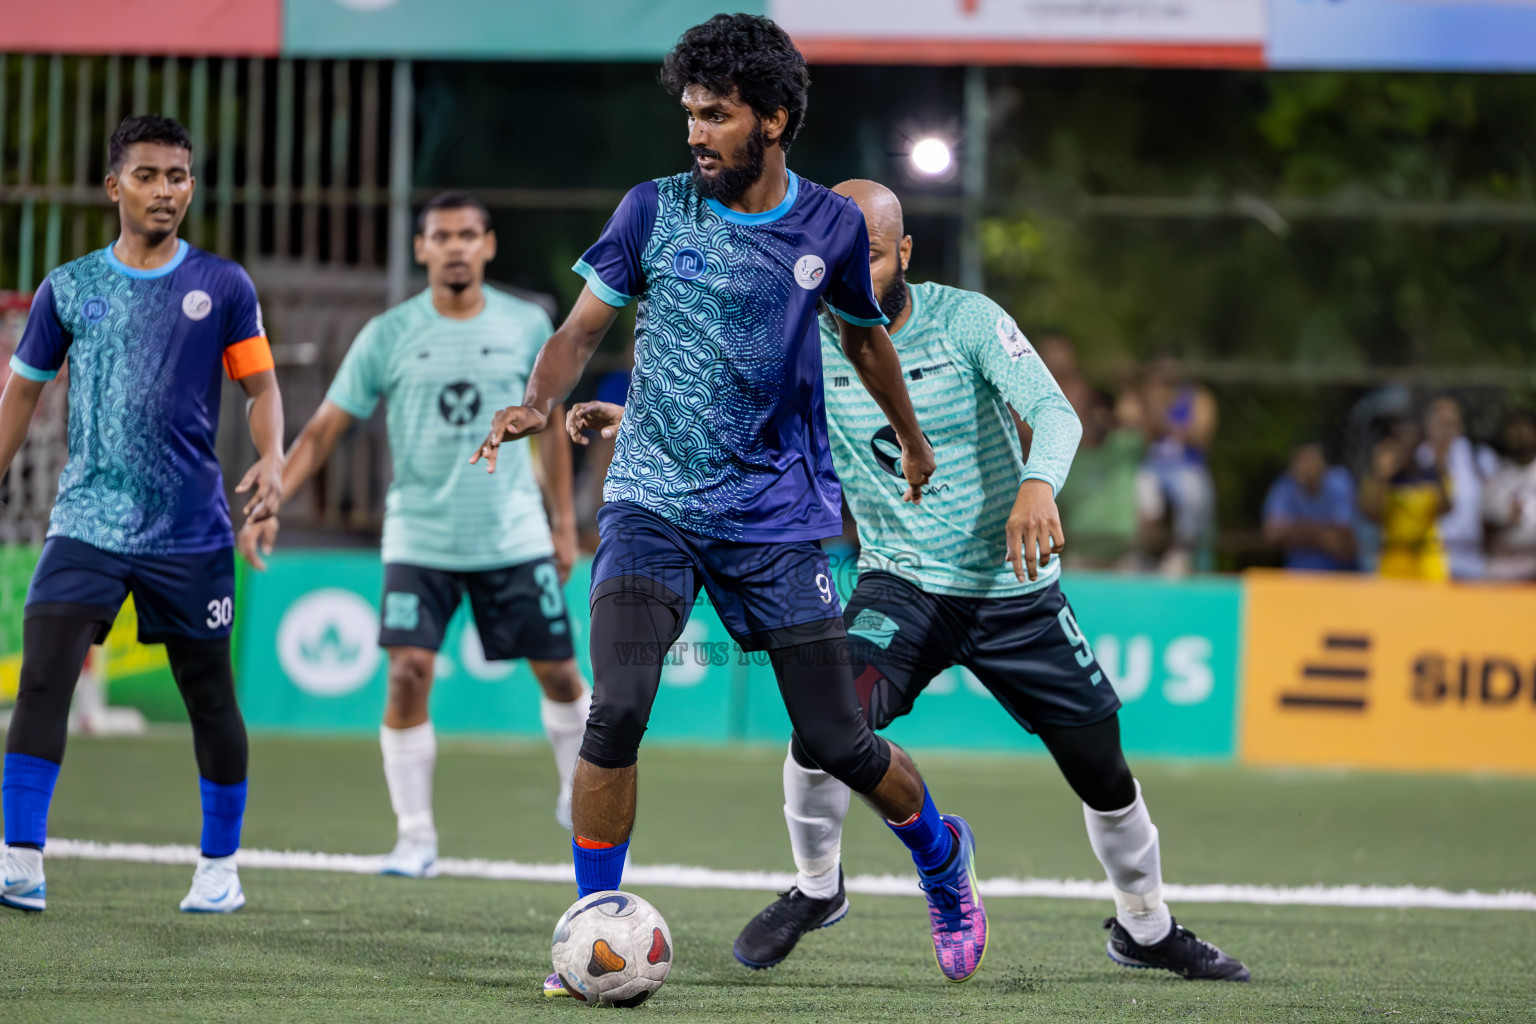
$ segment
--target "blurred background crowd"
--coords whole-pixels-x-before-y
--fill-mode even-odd
[[[1536,580],[1536,385],[1530,285],[1536,267],[1536,77],[1508,75],[1035,67],[817,66],[811,110],[790,162],[812,181],[873,177],[898,190],[915,247],[909,276],[984,291],[1017,318],[1080,415],[1086,435],[1060,503],[1074,566],[1173,575],[1275,566],[1448,579]],[[491,207],[500,241],[491,281],[541,302],[558,322],[581,284],[569,269],[631,184],[687,166],[683,120],[656,84],[654,64],[373,59],[21,56],[0,58],[0,352],[18,330],[43,272],[109,239],[116,226],[99,186],[103,139],[130,108],[187,116],[198,143],[199,196],[184,230],[191,241],[242,260],[259,288],[293,432],[306,419],[366,319],[425,285],[409,258],[412,212],[439,190],[469,189]],[[360,428],[284,517],[288,544],[375,546],[390,469],[380,416]],[[63,405],[48,399],[0,508],[0,541],[39,543],[63,455]],[[574,398],[622,397],[631,358],[632,313],[605,340]],[[602,445],[578,451],[578,502],[589,547],[608,453]],[[219,452],[227,467],[250,458],[243,430],[225,423]],[[916,140],[941,141],[953,159],[927,168],[914,159]]]

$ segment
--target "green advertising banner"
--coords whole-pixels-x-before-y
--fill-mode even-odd
[[[296,550],[273,555],[266,573],[247,573],[238,618],[240,699],[247,723],[253,729],[333,733],[377,731],[386,695],[386,658],[377,644],[383,572],[378,553]],[[450,626],[437,661],[431,711],[436,728],[443,733],[541,736],[537,684],[525,662],[487,662],[467,607],[462,607]],[[661,690],[648,736],[666,740],[721,743],[730,740],[733,689],[728,678],[692,656],[728,642],[730,637],[706,603],[696,611],[679,646],[663,670]],[[587,638],[590,561],[577,564],[566,590],[578,661],[584,673],[590,674]]]
[[[306,0],[284,4],[283,53],[288,56],[339,56],[490,58],[512,60],[654,60],[667,52],[683,31],[721,11],[720,4],[703,0],[583,0],[579,3],[537,3],[526,0]],[[766,9],[762,0],[734,4],[730,10],[762,14]]]
[[[1180,582],[1073,574],[1066,585],[1079,621],[1108,677],[1126,705],[1122,717],[1126,749],[1135,754],[1225,759],[1233,756],[1241,593],[1237,579]],[[385,697],[385,659],[376,645],[382,568],[375,553],[293,551],[276,555],[267,574],[246,574],[239,621],[241,701],[251,728],[322,732],[367,732],[378,728]],[[652,740],[711,743],[788,741],[789,727],[765,654],[746,655],[735,646],[708,602],[701,599],[665,667],[648,735]],[[437,665],[432,718],[443,733],[540,735],[537,686],[525,664],[486,662],[466,608],[451,625]],[[936,678],[911,714],[891,727],[893,740],[914,747],[1004,751],[1038,749],[1038,744],[1007,715],[968,671],[955,668]],[[589,562],[579,563],[566,589],[580,663],[587,672]]]

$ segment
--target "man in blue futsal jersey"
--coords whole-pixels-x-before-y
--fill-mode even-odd
[[[872,279],[910,382],[909,394],[942,461],[921,507],[903,502],[890,427],[875,400],[854,382],[830,321],[821,320],[831,448],[861,539],[860,578],[849,605],[849,642],[860,700],[876,730],[907,714],[933,677],[955,664],[970,668],[1021,726],[1039,735],[1083,804],[1088,836],[1114,891],[1117,915],[1107,921],[1109,956],[1125,966],[1166,968],[1188,979],[1248,981],[1247,967],[1175,922],[1162,898],[1159,836],[1122,752],[1116,697],[1058,585],[1063,536],[1053,497],[1065,481],[1082,431],[1074,411],[1011,317],[984,295],[934,284],[907,285],[904,275],[912,247],[896,195],[875,182],[854,180],[833,190],[857,200],[869,225]],[[818,768],[794,739],[784,767],[785,814],[798,873],[796,883],[746,925],[733,946],[737,960],[754,969],[774,966],[787,957],[804,934],[839,922],[849,912],[840,861],[840,840],[849,805],[849,788]],[[608,403],[588,402],[570,410],[570,433],[593,428],[611,437],[626,411]],[[1010,405],[1034,430],[1029,459],[1023,462]]]
[[[142,116],[126,119],[109,140],[108,196],[118,206],[122,233],[116,242],[52,271],[37,292],[0,401],[0,473],[10,467],[44,386],[69,361],[69,451],[45,544],[26,599],[19,690],[6,742],[3,788],[5,851],[0,879],[0,905],[41,912],[46,901],[43,859],[49,805],[63,756],[71,696],[90,645],[103,641],[128,593],[133,593],[142,643],[163,643],[191,720],[203,808],[202,852],[182,911],[232,912],[245,904],[235,862],[246,798],[247,740],[234,692],[230,647],[234,589],[233,535],[215,443],[221,394],[220,368],[246,390],[251,434],[261,457],[235,490],[254,493],[243,511],[252,520],[276,515],[282,499],[282,405],[254,287],[241,266],[197,249],[176,236],[195,189],[190,135],[167,117]]]
[[[859,709],[837,596],[818,540],[841,533],[840,492],[827,441],[816,308],[823,298],[833,310],[845,355],[890,422],[901,452],[905,499],[916,503],[935,464],[918,425],[870,283],[868,233],[856,204],[790,172],[785,155],[804,119],[809,75],[802,55],[773,21],[751,15],[720,15],[686,32],[663,64],[662,81],[687,112],[693,170],[634,187],[576,269],[587,281],[571,315],[540,352],[523,405],[500,411],[482,452],[493,465],[498,444],[545,429],[620,308],[637,297],[636,365],[599,516],[601,539],[591,575],[593,702],[573,788],[574,856],[580,894],[618,888],[634,820],[637,751],[657,691],[663,654],[681,633],[701,585],[743,649],[768,651],[798,740],[811,760],[868,800],[910,849],[928,898],[934,949],[945,978],[963,982],[977,970],[986,947],[986,918],[974,881],[974,838],[962,818],[940,814],[907,754],[875,735]],[[572,980],[550,976],[545,989],[555,995]]]

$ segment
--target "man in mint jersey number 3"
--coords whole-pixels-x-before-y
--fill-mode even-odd
[[[485,206],[467,193],[444,193],[430,200],[419,214],[415,256],[427,269],[429,289],[369,321],[349,349],[323,402],[289,451],[283,483],[291,495],[320,468],[352,423],[369,418],[383,397],[395,475],[387,495],[382,547],[385,573],[380,642],[388,654],[387,697],[380,737],[386,781],[397,822],[397,843],[384,862],[383,873],[415,878],[433,875],[439,847],[432,802],[437,743],[428,708],[436,656],[450,622],[467,595],[486,659],[526,658],[542,690],[541,719],[555,757],[560,784],[554,815],[569,829],[569,788],[590,694],[576,664],[561,584],[575,557],[570,448],[564,437],[545,438],[540,448],[543,478],[537,482],[526,442],[509,450],[509,473],[491,479],[467,465],[495,408],[521,394],[535,354],[552,330],[547,314],[536,305],[483,285],[485,268],[495,254],[496,239]],[[241,553],[259,570],[279,528],[268,519],[240,531]],[[541,485],[555,521],[547,520]]]
[[[618,888],[634,821],[637,753],[659,684],[663,653],[682,632],[701,586],[742,648],[768,651],[797,739],[808,758],[870,802],[911,852],[928,896],[935,956],[945,977],[961,982],[975,973],[986,947],[986,916],[974,886],[974,838],[963,818],[939,813],[910,757],[873,733],[859,707],[838,600],[819,540],[841,533],[840,491],[827,440],[816,307],[823,300],[833,309],[841,350],[888,421],[902,450],[902,498],[917,503],[935,464],[912,409],[870,280],[867,228],[856,204],[790,172],[785,156],[805,116],[809,77],[803,57],[776,23],[755,15],[720,15],[685,32],[662,66],[662,82],[684,107],[693,169],[631,188],[600,237],[574,268],[587,281],[571,313],[541,352],[522,404],[499,412],[483,450],[493,469],[499,444],[560,425],[553,417],[621,307],[638,299],[635,368],[599,515],[601,537],[593,568],[591,635],[594,694],[573,795],[575,873],[581,895]],[[551,975],[545,990],[557,995],[565,986]]]

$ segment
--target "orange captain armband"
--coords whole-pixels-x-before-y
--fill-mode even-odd
[[[264,371],[273,369],[275,365],[268,340],[264,335],[257,335],[226,347],[223,358],[224,365],[229,378],[236,381]]]

